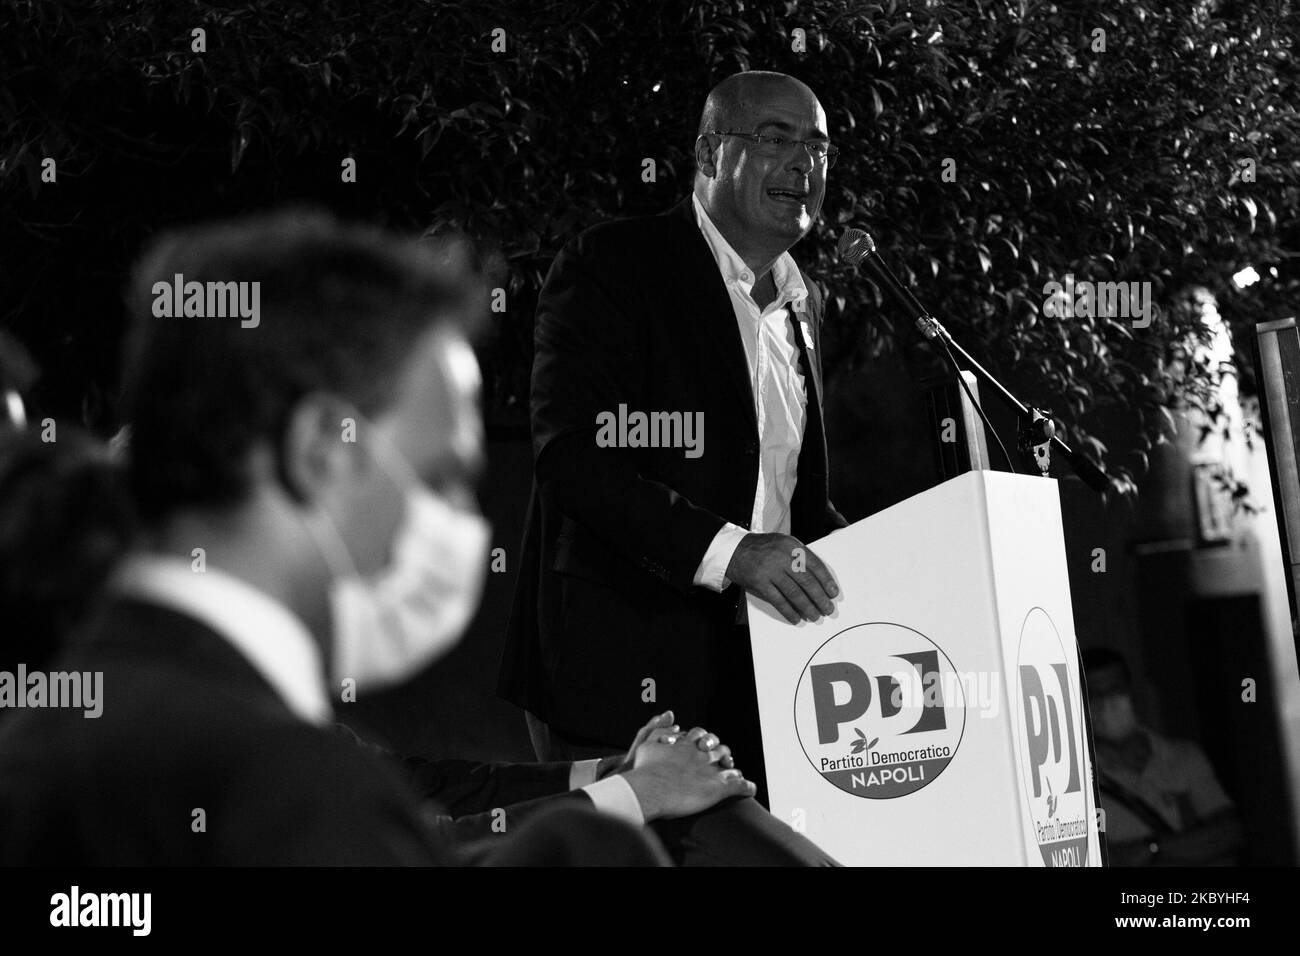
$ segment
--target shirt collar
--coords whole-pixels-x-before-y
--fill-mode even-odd
[[[697,196],[692,193],[692,202],[697,223],[712,253],[723,279],[727,284],[740,286],[748,295],[752,295],[754,280],[753,273],[714,224]],[[774,306],[779,307],[789,303],[794,312],[805,312],[808,291],[799,269],[788,252],[783,252],[772,265],[772,274],[777,290]]]
[[[326,695],[324,671],[319,647],[302,621],[281,603],[250,584],[212,567],[198,573],[185,559],[138,552],[125,558],[113,574],[109,588],[118,595],[141,599],[176,610],[203,623],[227,640],[269,683],[290,710],[305,721],[322,725],[332,720],[332,710]]]

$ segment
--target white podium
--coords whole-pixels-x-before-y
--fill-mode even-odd
[[[814,624],[789,625],[766,602],[749,597],[749,616],[771,810],[847,865],[1100,866],[1098,835],[1057,486],[1052,479],[974,470],[808,545],[833,571],[841,591],[835,614]]]

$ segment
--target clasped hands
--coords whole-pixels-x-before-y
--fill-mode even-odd
[[[670,710],[653,718],[639,730],[626,754],[601,759],[598,775],[603,778],[611,773],[621,773],[635,793],[647,822],[655,819],[680,817],[700,812],[728,798],[754,795],[756,788],[735,766],[730,749],[713,734],[698,726],[684,733],[674,721]]]

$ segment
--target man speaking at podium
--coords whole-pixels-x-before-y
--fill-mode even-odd
[[[556,258],[538,300],[531,404],[536,481],[501,679],[501,695],[525,708],[535,749],[541,759],[573,759],[611,753],[669,699],[683,720],[707,725],[728,741],[767,803],[744,591],[767,600],[792,623],[831,613],[838,588],[820,559],[803,545],[846,523],[829,502],[819,343],[822,301],[787,251],[813,227],[837,150],[830,144],[825,113],[811,88],[779,72],[745,72],[719,82],[706,99],[695,144],[694,193],[665,214],[600,224],[572,240]]]

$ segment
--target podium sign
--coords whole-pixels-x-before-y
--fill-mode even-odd
[[[841,590],[834,616],[791,626],[765,602],[750,596],[749,615],[771,811],[849,865],[1101,865],[1057,485],[1052,479],[973,470],[809,545],[833,572]]]

